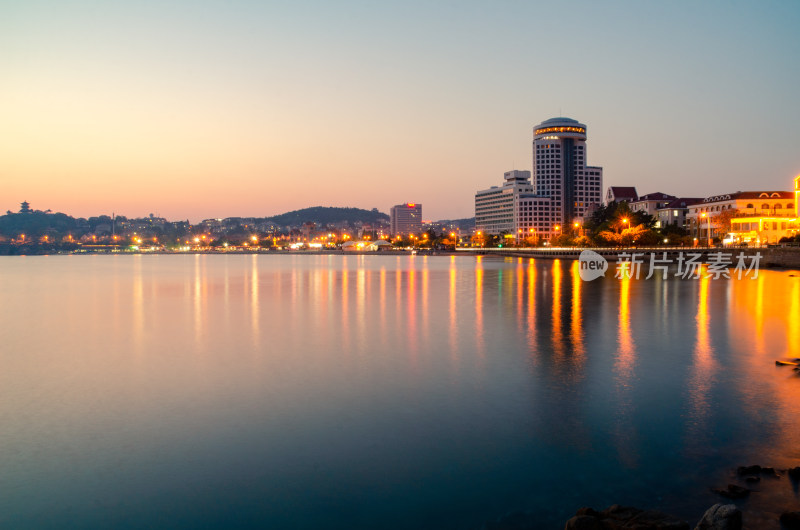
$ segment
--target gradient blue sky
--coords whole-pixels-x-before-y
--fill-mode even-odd
[[[391,205],[407,201],[422,202],[426,220],[472,216],[474,191],[500,183],[506,169],[531,169],[531,129],[538,122],[561,114],[588,125],[588,163],[604,167],[604,185],[635,185],[641,193],[660,191],[685,196],[702,196],[748,189],[788,189],[800,168],[800,65],[800,2],[401,2],[43,1],[0,1],[0,209],[18,210],[20,201],[79,216],[113,212],[130,216],[157,213],[172,219],[271,215],[312,205],[375,207],[387,212]]]

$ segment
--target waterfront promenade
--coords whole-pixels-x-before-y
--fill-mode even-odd
[[[578,260],[583,250],[590,250],[600,255],[608,261],[617,261],[621,259],[629,259],[634,253],[648,258],[652,254],[673,261],[678,259],[680,255],[699,254],[703,257],[700,261],[708,261],[709,255],[722,253],[727,256],[735,257],[742,253],[749,257],[761,253],[761,266],[775,267],[800,268],[800,247],[735,248],[697,247],[667,247],[606,248],[457,248],[458,253],[478,255],[487,255],[513,257],[525,257],[541,259],[557,259]]]

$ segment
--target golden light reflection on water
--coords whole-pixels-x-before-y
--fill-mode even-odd
[[[709,291],[711,287],[711,279],[704,275],[700,278],[697,299],[697,305],[695,321],[696,325],[695,332],[696,341],[694,346],[691,370],[687,386],[689,397],[689,404],[686,441],[688,450],[696,450],[697,446],[706,444],[708,440],[706,425],[710,410],[710,393],[715,383],[714,379],[715,367],[714,350],[710,336],[710,324]]]
[[[381,267],[379,274],[379,288],[380,292],[379,296],[380,326],[379,326],[382,344],[387,344],[387,313],[386,315],[387,307],[387,295],[386,291],[387,275],[385,267]]]
[[[341,304],[340,315],[341,313],[340,325],[343,330],[348,330],[350,325],[349,298],[349,273],[347,259],[343,259],[341,274]],[[343,353],[349,353],[350,349],[350,333],[342,333],[342,343]]]
[[[367,295],[367,272],[361,265],[356,272],[356,316],[355,320],[356,326],[356,336],[360,338],[363,337],[366,331],[367,319],[366,317],[367,303],[366,299]],[[358,257],[363,260],[363,255]]]
[[[448,274],[449,278],[449,343],[451,355],[451,360],[455,361],[458,357],[458,315],[457,292],[457,272],[455,260],[457,256],[451,256],[449,272]]]
[[[619,311],[617,335],[617,349],[614,367],[617,384],[616,392],[618,401],[617,410],[617,419],[614,432],[618,458],[627,468],[635,468],[639,463],[639,438],[636,426],[633,419],[634,405],[632,395],[632,381],[634,377],[637,352],[632,332],[630,303],[631,299],[631,288],[633,280],[628,274],[622,274],[619,284]]]
[[[406,323],[406,330],[408,334],[408,349],[415,367],[418,359],[419,347],[419,343],[417,311],[416,271],[412,266],[407,272],[408,280],[408,284],[405,297],[407,306]]]
[[[525,302],[526,289],[525,288],[525,275],[526,273],[523,259],[519,258],[517,261],[516,270],[516,277],[515,281],[516,303],[515,305],[517,328],[518,333],[524,334],[526,329],[527,324]]]
[[[579,270],[580,262],[574,261],[571,268],[572,286],[571,315],[571,343],[573,348],[574,364],[581,365],[585,359],[585,346],[583,328],[583,319],[582,314],[583,306],[581,297],[583,284],[579,274]]]
[[[731,280],[728,285],[728,298],[729,302],[728,325],[731,343],[736,345],[737,349],[746,352],[739,360],[742,372],[748,374],[738,383],[738,390],[742,397],[742,412],[752,419],[759,419],[763,414],[763,403],[770,403],[770,414],[777,417],[777,439],[762,449],[762,453],[769,456],[774,465],[796,466],[800,460],[800,430],[796,428],[796,419],[800,414],[800,378],[788,367],[775,366],[775,361],[800,358],[800,277],[793,277],[782,271],[760,271],[757,279]]]
[[[630,292],[632,279],[623,274],[623,278],[619,280],[620,284],[618,331],[618,348],[616,356],[615,370],[618,375],[619,384],[624,387],[628,385],[631,377],[633,376],[636,357],[636,350],[631,328],[630,299]]]
[[[423,268],[421,273],[422,277],[422,284],[420,294],[422,305],[421,323],[422,331],[421,330],[422,336],[426,342],[429,338],[430,328],[429,297],[430,272],[427,264],[428,256],[423,256]]]
[[[562,363],[565,352],[565,347],[563,339],[561,306],[562,274],[562,264],[560,259],[555,259],[551,268],[552,280],[552,311],[551,316],[552,324],[551,341],[552,347],[557,359],[556,363]]]
[[[786,356],[792,358],[800,358],[800,281],[794,281],[790,289],[789,296],[790,302],[787,317],[788,326],[787,335],[787,349]]]
[[[193,304],[194,314],[194,331],[195,345],[198,347],[202,346],[207,323],[207,283],[205,279],[204,261],[206,257],[202,255],[198,254],[194,256]]]
[[[484,332],[483,309],[484,274],[483,265],[483,260],[482,256],[478,256],[476,260],[475,277],[475,341],[479,355],[485,355]]]
[[[257,343],[259,339],[260,324],[259,307],[259,280],[258,255],[251,255],[250,278],[250,285],[251,283],[250,296],[251,328],[253,341]]]
[[[144,280],[142,274],[142,255],[135,256],[133,269],[132,320],[134,344],[141,349],[144,339],[145,328],[144,297]]]
[[[534,259],[530,259],[528,264],[527,275],[528,307],[527,305],[527,322],[528,326],[527,333],[527,339],[529,350],[534,356],[534,360],[539,359],[535,354],[539,351],[537,327],[536,294],[536,273],[537,269]]]

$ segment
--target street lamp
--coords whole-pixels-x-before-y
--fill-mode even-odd
[[[455,232],[451,232],[450,235],[450,237],[453,242],[454,251],[456,250],[457,242],[455,238],[456,236]]]
[[[701,213],[701,218],[705,220],[706,220],[707,226],[707,247],[711,247],[711,226],[710,217],[706,212],[702,212],[704,213]]]

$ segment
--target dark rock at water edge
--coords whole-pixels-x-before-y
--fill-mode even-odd
[[[641,510],[636,508],[613,505],[599,513],[590,508],[582,508],[565,524],[565,530],[690,530],[688,523],[665,513],[652,510]]]
[[[783,513],[780,517],[780,521],[785,530],[800,530],[800,512],[795,511],[793,512],[787,512]]]
[[[755,476],[762,475],[774,477],[780,477],[780,473],[772,467],[763,467],[759,465],[752,465],[748,466],[739,466],[737,469],[737,475],[748,477],[745,479]]]
[[[742,530],[742,513],[732,504],[725,505],[717,504],[707,510],[700,521],[695,528],[695,530]]]
[[[750,495],[750,490],[747,488],[733,484],[728,484],[727,489],[712,488],[711,491],[729,499],[741,499],[746,497]]]
[[[778,478],[781,476],[780,472],[775,469],[772,467],[762,467],[761,474],[773,477]]]
[[[756,475],[760,473],[762,469],[760,465],[753,465],[749,466],[741,466],[737,468],[737,474],[741,476],[742,475]]]
[[[800,467],[796,467],[788,470],[789,477],[793,480],[800,480]]]

